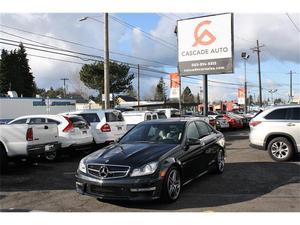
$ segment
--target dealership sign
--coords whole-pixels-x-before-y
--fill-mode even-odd
[[[233,13],[227,13],[225,14],[221,14],[183,20],[179,20],[177,25],[178,33],[178,52],[179,70],[181,76],[208,74],[212,74],[233,73]]]

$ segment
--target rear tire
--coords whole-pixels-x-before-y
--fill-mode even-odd
[[[268,150],[269,154],[273,160],[281,162],[287,161],[291,159],[293,157],[294,153],[294,149],[292,144],[287,138],[283,137],[278,137],[271,140],[268,145]]]
[[[58,158],[58,153],[56,149],[55,151],[54,151],[50,153],[45,154],[45,159],[48,161],[56,161],[59,157]]]
[[[163,184],[161,199],[164,201],[162,202],[170,203],[174,202],[179,198],[181,191],[182,184],[181,183],[181,176],[179,171],[177,167],[175,166],[171,166],[166,175]]]
[[[8,159],[5,149],[3,145],[0,145],[0,172],[1,174],[7,170],[8,163]]]

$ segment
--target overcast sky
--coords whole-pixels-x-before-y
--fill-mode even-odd
[[[273,89],[279,89],[275,97],[287,98],[289,90],[289,77],[288,72],[291,70],[297,73],[294,77],[294,95],[300,95],[300,33],[290,20],[286,14],[234,14],[234,21],[235,73],[224,75],[210,75],[209,80],[228,82],[232,84],[209,83],[209,100],[224,99],[235,99],[237,94],[237,84],[242,84],[244,77],[244,66],[240,57],[241,51],[246,51],[250,56],[247,67],[247,78],[249,82],[249,93],[258,95],[257,55],[249,49],[255,46],[257,38],[263,46],[261,54],[263,91],[263,97],[271,97],[266,90]],[[112,59],[150,66],[160,71],[171,72],[176,71],[177,57],[177,52],[176,48],[177,42],[174,32],[176,21],[181,18],[186,18],[204,15],[204,13],[174,14],[170,13],[156,14],[128,13],[124,14],[111,14],[109,25],[110,50]],[[7,39],[26,42],[38,45],[43,44],[79,52],[103,56],[103,24],[94,20],[78,21],[85,16],[90,16],[102,22],[102,14],[76,14],[66,13],[64,14],[0,14],[0,38]],[[69,78],[68,89],[73,90],[78,88],[78,73],[83,63],[89,63],[79,58],[75,58],[27,49],[30,66],[39,88],[62,87],[61,78]],[[168,75],[146,71],[141,71],[141,86],[142,96],[151,96],[153,85],[156,85],[160,76],[164,78],[167,85],[169,86]],[[196,79],[183,78],[183,88],[188,85],[196,95],[203,83]],[[299,29],[300,26],[300,14],[288,14]],[[147,38],[142,31],[146,31],[159,38],[159,41]],[[66,42],[35,35],[40,34],[70,41]],[[16,47],[0,43],[0,48],[11,49]],[[132,29],[124,26],[124,22],[137,28]],[[50,58],[60,59],[73,62],[61,62]],[[115,53],[127,54],[135,57],[129,57]],[[69,42],[81,43],[83,47]],[[123,24],[117,23],[118,19],[124,21]],[[49,58],[41,58],[35,56],[41,56]],[[136,73],[135,68],[131,71]]]

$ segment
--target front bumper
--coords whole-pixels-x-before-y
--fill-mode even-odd
[[[158,175],[139,177],[129,177],[110,179],[103,179],[97,178],[77,171],[76,178],[76,191],[81,194],[90,196],[105,200],[128,200],[139,201],[159,199],[163,182],[163,179],[158,177]]]

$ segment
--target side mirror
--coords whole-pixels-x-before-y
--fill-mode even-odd
[[[200,145],[201,144],[201,140],[199,139],[194,138],[191,138],[187,139],[187,145],[191,146],[192,145]]]
[[[188,150],[189,148],[189,146],[197,145],[201,147],[205,145],[203,141],[201,141],[201,139],[190,138],[188,139],[187,140],[184,150]]]

